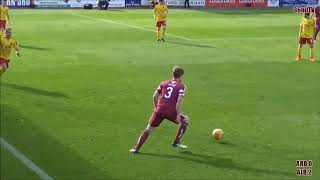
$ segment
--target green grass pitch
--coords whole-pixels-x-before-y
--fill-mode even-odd
[[[315,48],[316,62],[309,62],[308,57],[309,49],[304,46],[302,62],[295,62],[298,28],[301,15],[292,14],[290,9],[263,9],[259,10],[241,9],[169,9],[167,42],[158,44],[155,40],[154,23],[151,9],[113,9],[109,11],[59,10],[11,10],[13,34],[23,48],[21,61],[13,54],[11,66],[1,80],[1,136],[18,149],[42,169],[55,179],[91,180],[96,179],[167,179],[172,180],[195,179],[250,179],[267,180],[290,179],[320,179],[320,78],[320,48],[318,43]],[[190,147],[187,151],[181,151],[170,147],[178,127],[167,121],[154,131],[141,149],[141,154],[133,155],[128,152],[146,125],[152,110],[152,95],[159,82],[170,77],[170,71],[173,65],[182,65],[186,72],[184,81],[188,87],[183,109],[191,119],[189,128],[182,141]],[[1,179],[38,179],[38,177],[1,147]],[[313,159],[313,177],[295,177],[296,167],[295,161],[299,159]],[[213,128],[222,128],[226,135],[220,144],[211,137]]]

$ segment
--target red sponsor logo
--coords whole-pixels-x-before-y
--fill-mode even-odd
[[[293,7],[293,13],[313,13],[314,12],[314,8],[312,7]]]
[[[206,0],[206,6],[209,7],[267,7],[268,0]]]

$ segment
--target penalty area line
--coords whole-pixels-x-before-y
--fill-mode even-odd
[[[139,26],[129,24],[115,21],[107,19],[96,18],[94,17],[83,15],[74,13],[70,13],[74,16],[83,17],[85,18],[94,20],[103,22],[112,24],[116,24],[117,25],[129,27],[135,29],[144,30],[142,31],[156,32],[156,30],[151,29]],[[166,33],[167,36],[169,36],[180,39],[186,40],[190,40],[192,39],[181,36],[169,33]]]
[[[45,172],[36,165],[30,160],[22,153],[19,151],[5,140],[4,138],[0,137],[1,146],[9,152],[17,159],[21,162],[29,169],[33,172],[37,174],[42,180],[55,180],[51,177]]]

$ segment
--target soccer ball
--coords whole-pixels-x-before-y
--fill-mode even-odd
[[[212,136],[217,140],[221,140],[223,138],[224,134],[223,130],[221,129],[214,129],[212,133]]]

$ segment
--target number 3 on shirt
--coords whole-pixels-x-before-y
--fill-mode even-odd
[[[164,96],[164,98],[169,99],[171,96],[173,91],[173,87],[167,87],[167,92]]]

